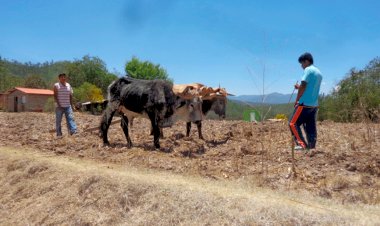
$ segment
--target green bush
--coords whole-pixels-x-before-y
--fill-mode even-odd
[[[94,102],[101,101],[104,99],[102,94],[102,90],[96,86],[90,83],[86,82],[84,82],[80,87],[76,88],[74,88],[74,96],[75,102],[85,102],[89,101]]]
[[[275,119],[279,119],[287,121],[288,119],[288,117],[284,114],[277,114],[275,117]]]
[[[346,78],[339,82],[338,86],[330,95],[320,98],[320,106],[319,119],[322,120],[328,119],[340,122],[358,122],[366,120],[377,122],[379,121],[380,103],[380,58],[375,58],[362,70],[351,69]]]

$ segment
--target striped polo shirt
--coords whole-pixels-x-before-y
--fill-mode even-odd
[[[62,108],[63,107],[67,107],[71,106],[70,101],[70,96],[73,92],[73,91],[69,83],[66,83],[64,86],[62,83],[58,82],[54,85],[57,90],[57,98]]]

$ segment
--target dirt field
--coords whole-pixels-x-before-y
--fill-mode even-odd
[[[164,129],[165,139],[161,140],[161,150],[154,150],[152,138],[149,134],[149,122],[143,119],[136,119],[130,132],[134,147],[129,150],[126,146],[126,141],[119,125],[112,125],[109,134],[111,147],[103,147],[97,132],[82,132],[89,128],[96,127],[99,123],[100,117],[81,113],[74,113],[79,129],[79,134],[73,137],[65,136],[58,140],[50,130],[54,129],[54,115],[45,113],[0,113],[0,147],[21,150],[37,150],[41,154],[66,157],[82,161],[92,161],[99,163],[172,174],[184,177],[193,177],[220,183],[242,184],[247,187],[267,190],[277,193],[302,194],[328,202],[339,203],[344,206],[353,206],[378,210],[380,204],[380,124],[341,124],[330,122],[318,123],[318,148],[316,152],[306,155],[302,152],[296,152],[296,176],[288,177],[291,166],[290,134],[286,124],[279,122],[268,122],[260,125],[239,121],[218,121],[206,120],[203,124],[203,133],[206,140],[199,140],[195,125],[189,138],[185,137],[185,123],[179,122],[172,128]],[[251,221],[224,221],[219,223],[236,224],[244,224],[251,223],[266,224],[258,219],[251,219]],[[317,224],[312,218],[304,218],[300,223]],[[268,221],[283,224],[293,224],[297,222],[278,220],[280,221]],[[348,220],[336,222],[351,224]],[[3,208],[7,201],[1,199]],[[282,214],[278,219],[288,219]],[[373,219],[380,217],[377,211]],[[173,224],[184,223],[185,221],[173,222]],[[135,221],[141,224],[147,223]]]

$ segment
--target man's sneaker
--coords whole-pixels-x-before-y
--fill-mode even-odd
[[[306,150],[306,149],[299,145],[296,145],[294,148],[294,150],[298,151],[302,151]]]

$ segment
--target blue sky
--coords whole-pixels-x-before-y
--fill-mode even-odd
[[[284,93],[291,93],[295,82],[302,76],[302,70],[297,61],[299,55],[306,51],[312,52],[315,64],[323,72],[322,92],[328,93],[346,74],[353,67],[361,69],[372,59],[380,55],[380,1],[372,0],[352,1],[335,0],[299,1],[207,0],[139,0],[129,1],[83,0],[79,1],[37,0],[0,0],[0,56],[12,60],[38,62],[81,59],[84,55],[97,56],[104,60],[111,72],[116,71],[124,74],[124,64],[134,56],[159,64],[166,69],[175,83],[199,82],[209,86],[225,86],[229,92],[237,95],[248,94],[258,94],[265,93],[277,92]]]

